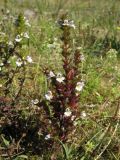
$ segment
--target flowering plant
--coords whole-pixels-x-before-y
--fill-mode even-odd
[[[50,121],[52,128],[54,132],[50,131],[52,133],[48,133],[48,134],[50,138],[50,134],[54,134],[58,136],[59,139],[63,141],[67,141],[68,136],[75,127],[74,128],[74,123],[77,118],[78,118],[79,112],[79,102],[80,94],[84,86],[84,81],[81,80],[81,76],[79,74],[79,65],[83,63],[84,59],[84,57],[82,53],[80,53],[80,49],[79,46],[76,50],[72,51],[71,46],[70,30],[75,28],[74,22],[69,20],[65,20],[62,16],[58,23],[60,27],[60,28],[63,32],[61,39],[62,43],[62,50],[63,70],[63,74],[61,73],[54,73],[54,71],[51,71],[47,69],[44,70],[45,75],[47,76],[47,80],[50,81],[51,86],[50,86],[49,90],[45,95],[45,99],[36,104],[41,107],[42,105],[45,110],[47,109],[46,116],[46,118]],[[71,53],[74,52],[74,54]]]
[[[18,103],[25,80],[26,76],[26,64],[28,63],[32,63],[32,59],[30,56],[24,57],[22,51],[23,53],[23,43],[26,44],[29,39],[29,37],[28,32],[25,32],[28,26],[26,23],[26,21],[28,22],[22,14],[21,14],[16,18],[12,16],[12,20],[11,22],[13,26],[15,34],[12,39],[11,33],[10,36],[4,28],[7,24],[7,21],[2,20],[1,23],[4,27],[2,28],[1,26],[0,30],[1,30],[0,34],[4,34],[4,36],[0,37],[0,51],[1,55],[0,64],[0,75],[1,79],[0,81],[1,89],[1,93],[0,93],[2,96],[11,98],[12,104],[13,105],[15,105],[16,101]],[[10,18],[10,15],[4,13],[7,20],[8,19]],[[18,82],[15,87],[14,83],[15,79],[17,83]],[[12,88],[18,88],[16,89],[12,90],[14,89]],[[24,53],[26,52],[24,49]]]

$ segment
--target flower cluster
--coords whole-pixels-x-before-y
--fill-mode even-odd
[[[68,20],[66,19],[62,20],[62,19],[56,22],[60,25],[61,29],[62,28],[66,27],[75,29],[76,27],[73,20]]]
[[[31,57],[32,56],[27,56],[26,59],[24,59],[18,58],[16,61],[16,65],[17,67],[21,67],[23,64],[26,65],[26,62],[31,63],[33,63],[33,61]]]
[[[15,40],[17,43],[21,42],[23,38],[29,39],[29,35],[26,31],[25,33],[21,33],[21,34],[16,36]]]

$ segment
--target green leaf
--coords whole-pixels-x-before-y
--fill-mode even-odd
[[[21,155],[17,156],[14,160],[23,160],[28,159],[28,156],[26,155]]]
[[[1,137],[3,141],[3,143],[6,144],[4,145],[8,147],[10,143],[10,142],[3,137],[3,135],[1,135]]]
[[[69,160],[71,156],[72,148],[73,147],[69,147],[62,142],[63,141],[58,140],[62,146],[63,150],[64,158],[65,160]]]

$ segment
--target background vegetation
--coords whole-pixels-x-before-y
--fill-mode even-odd
[[[0,16],[0,159],[22,160],[26,159],[35,160],[118,160],[120,159],[120,72],[120,0],[73,0],[0,0],[0,7],[1,11]],[[75,50],[78,49],[85,60],[78,66],[79,72],[78,76],[85,84],[79,98],[79,104],[77,108],[77,117],[73,125],[75,127],[70,130],[66,141],[60,139],[58,132],[47,118],[46,106],[49,102],[45,99],[47,91],[52,89],[51,85],[46,76],[46,70],[55,72],[64,74],[62,52],[64,48],[61,41],[61,36],[63,32],[59,27],[56,21],[58,21],[62,15],[67,15],[67,19],[74,20],[76,28],[70,30],[71,58],[74,54]],[[67,120],[66,128],[70,125]]]

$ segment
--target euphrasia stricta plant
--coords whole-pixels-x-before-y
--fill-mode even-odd
[[[32,58],[28,55],[29,43],[29,36],[28,27],[30,27],[30,25],[27,19],[21,14],[20,14],[16,17],[12,16],[9,11],[5,12],[3,9],[3,18],[0,23],[0,131],[2,135],[3,133],[2,140],[0,136],[0,144],[2,141],[3,147],[1,151],[0,149],[0,155],[4,155],[2,154],[7,152],[6,157],[9,157],[9,159],[13,159],[10,157],[15,153],[19,152],[19,149],[16,150],[16,145],[21,137],[24,137],[24,127],[22,126],[26,126],[26,122],[21,118],[23,114],[20,114],[23,110],[21,105],[20,104],[23,97],[23,88],[25,88],[24,83],[26,79],[28,64],[32,62]],[[7,145],[4,145],[4,137],[6,140],[6,136],[8,141]],[[9,25],[11,26],[9,29]],[[8,150],[8,152],[5,151]]]
[[[50,81],[50,86],[47,93],[46,92],[44,100],[37,102],[37,105],[44,108],[46,115],[46,117],[49,121],[51,128],[50,126],[49,133],[45,136],[48,136],[49,139],[55,136],[53,135],[56,135],[62,142],[66,142],[71,132],[75,130],[75,122],[77,118],[78,118],[80,114],[79,109],[79,102],[81,91],[83,90],[84,86],[84,82],[82,79],[80,72],[80,65],[81,67],[84,60],[84,55],[80,52],[80,48],[78,46],[76,49],[72,49],[72,41],[70,33],[72,29],[76,29],[73,21],[65,19],[63,16],[57,23],[59,24],[60,28],[62,31],[62,35],[61,39],[62,43],[62,47],[61,45],[62,50],[61,54],[63,63],[62,67],[63,69],[63,73],[56,73],[47,69],[44,72],[47,77],[47,80]]]
[[[26,44],[27,48],[26,46],[27,50],[28,50],[29,33],[25,31],[28,30],[28,22],[25,17],[21,14],[16,18],[11,15],[7,10],[7,14],[6,12],[3,12],[3,18],[1,22],[0,33],[0,58],[1,56],[0,63],[0,73],[1,81],[0,79],[1,91],[1,96],[8,97],[11,99],[11,104],[13,105],[17,102],[19,101],[19,97],[20,97],[23,86],[25,80],[26,68],[27,63],[32,63],[32,61],[31,57],[27,55],[26,57],[24,56],[27,51],[26,51],[26,49],[23,49]],[[12,26],[11,32],[7,29],[9,24]],[[13,83],[16,81],[18,83]]]

